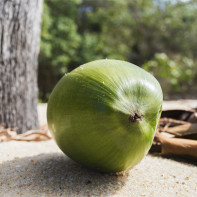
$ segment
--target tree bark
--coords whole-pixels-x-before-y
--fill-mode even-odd
[[[22,133],[30,129],[35,129],[39,127],[37,111],[37,96],[38,92],[37,81],[37,60],[39,49],[40,38],[41,18],[43,0],[0,0],[0,124],[5,123],[7,127],[18,127],[18,133]]]

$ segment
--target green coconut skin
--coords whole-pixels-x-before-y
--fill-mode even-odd
[[[144,70],[128,62],[116,60],[99,60],[88,63],[81,66],[64,76],[58,83],[51,94],[48,105],[47,116],[49,128],[56,142],[62,151],[69,157],[75,161],[87,167],[95,169],[104,172],[117,172],[126,170],[134,166],[141,161],[150,149],[159,120],[161,114],[163,97],[161,88],[157,80],[150,74]]]

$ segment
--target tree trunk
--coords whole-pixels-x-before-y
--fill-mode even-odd
[[[0,124],[5,123],[6,127],[18,127],[18,133],[26,132],[26,130],[39,128],[37,110],[37,95],[38,91],[37,84],[37,60],[39,49],[42,6],[42,0],[0,0]]]

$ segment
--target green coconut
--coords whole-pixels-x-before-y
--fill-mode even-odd
[[[47,116],[49,128],[59,148],[69,157],[73,160],[87,167],[95,169],[104,172],[117,172],[126,170],[133,167],[142,160],[149,150],[151,146],[161,114],[163,97],[160,85],[156,79],[150,74],[141,68],[133,64],[124,61],[105,59],[90,62],[81,66],[62,77],[54,89],[50,97],[48,105]]]

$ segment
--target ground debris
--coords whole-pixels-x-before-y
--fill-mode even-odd
[[[0,142],[11,141],[11,140],[20,141],[41,141],[50,140],[51,138],[51,136],[49,132],[48,127],[47,125],[43,125],[39,130],[30,130],[26,132],[21,134],[17,134],[17,128],[5,128],[4,124],[1,124],[0,127]]]
[[[193,158],[197,159],[197,109],[193,109],[193,108],[186,110],[185,110],[183,105],[183,109],[168,109],[163,111],[161,117],[157,131],[154,139],[153,144],[150,150],[151,153],[160,153],[164,155],[177,155],[193,157]]]

